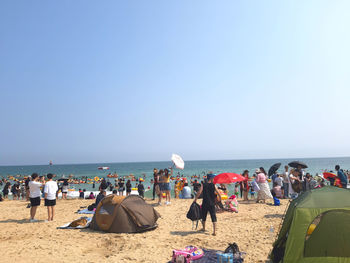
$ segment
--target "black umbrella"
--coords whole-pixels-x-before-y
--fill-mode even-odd
[[[293,168],[298,168],[298,166],[302,166],[300,167],[304,169],[307,168],[309,167],[305,164],[305,163],[298,161],[292,161],[294,162],[290,162],[288,165]]]
[[[268,173],[269,178],[271,175],[272,175],[280,168],[281,164],[282,163],[277,163],[273,165],[272,165],[269,170]]]

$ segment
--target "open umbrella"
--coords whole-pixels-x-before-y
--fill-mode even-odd
[[[292,161],[294,162],[290,162],[288,165],[293,168],[298,168],[296,167],[300,166],[304,169],[309,167],[304,163],[299,161]]]
[[[222,173],[214,177],[214,179],[213,183],[216,184],[228,184],[236,182],[238,182],[246,180],[246,178],[239,174],[231,173]]]
[[[324,172],[323,175],[324,178],[328,180],[330,180],[327,178],[333,178],[337,176],[336,174],[329,172]]]
[[[272,165],[269,170],[268,172],[268,176],[270,177],[280,168],[281,164],[282,163],[277,163],[273,165]]]
[[[178,155],[176,154],[172,154],[172,155],[171,159],[174,164],[176,168],[183,170],[184,168],[185,163],[184,162],[182,158]]]

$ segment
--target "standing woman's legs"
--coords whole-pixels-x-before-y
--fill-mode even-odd
[[[166,202],[167,200],[170,204],[170,190],[167,190],[166,193]]]
[[[213,225],[213,234],[215,237],[217,228],[217,224],[216,221],[217,223],[216,213],[215,206],[211,206],[213,207],[209,207],[209,211]]]
[[[153,200],[155,200],[155,190],[156,184],[154,182],[153,187]]]
[[[202,231],[205,231],[206,220],[208,211],[208,207],[207,206],[203,206],[202,204],[202,227],[203,225]]]
[[[171,198],[171,188],[170,183],[167,183],[167,189],[166,194],[167,200],[170,204]]]
[[[48,217],[48,221],[52,220],[51,219],[51,213],[50,206],[47,206]]]
[[[34,219],[37,209],[38,206],[31,206],[30,209],[30,213],[31,219]]]
[[[161,204],[161,200],[163,192],[162,189],[162,183],[159,183],[158,185],[159,189],[158,187],[159,191],[158,200],[159,198],[158,203]]]
[[[247,190],[243,190],[244,200],[244,201],[248,201],[248,191]]]

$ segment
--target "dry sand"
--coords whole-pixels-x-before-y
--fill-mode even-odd
[[[239,203],[239,213],[231,213],[227,212],[218,214],[218,236],[211,236],[212,226],[209,214],[207,221],[208,232],[202,233],[192,230],[192,222],[185,217],[192,200],[173,200],[170,206],[155,206],[156,210],[163,216],[158,221],[159,227],[155,230],[139,234],[121,234],[97,232],[89,230],[63,230],[55,228],[82,216],[74,213],[79,208],[90,204],[92,200],[75,200],[61,200],[57,201],[55,221],[47,223],[43,222],[47,217],[47,211],[43,204],[38,209],[36,218],[41,221],[37,223],[29,223],[29,209],[26,208],[27,202],[23,201],[8,201],[0,202],[0,242],[1,262],[150,262],[168,262],[171,258],[172,250],[181,248],[190,245],[212,249],[224,250],[229,242],[237,242],[241,251],[248,253],[244,262],[265,262],[272,247],[273,238],[271,238],[270,226],[275,227],[274,235],[276,235],[288,201],[282,199],[282,205],[277,207],[267,204],[259,204],[253,203],[245,204]],[[147,200],[151,204],[156,205],[156,202]]]

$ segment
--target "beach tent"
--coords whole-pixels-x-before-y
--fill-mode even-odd
[[[154,229],[157,227],[156,221],[160,216],[157,211],[155,211],[153,207],[145,202],[143,198],[137,195],[131,195],[126,197],[113,195],[107,196],[101,200],[97,207],[91,223],[90,228],[96,230],[117,233],[132,233],[141,232]]]
[[[338,188],[337,187],[325,186],[325,187],[305,192],[297,198],[291,202],[286,213],[283,224],[270,256],[273,262],[280,262],[287,263],[294,262],[321,263],[325,262],[330,263],[350,263],[350,190]]]

